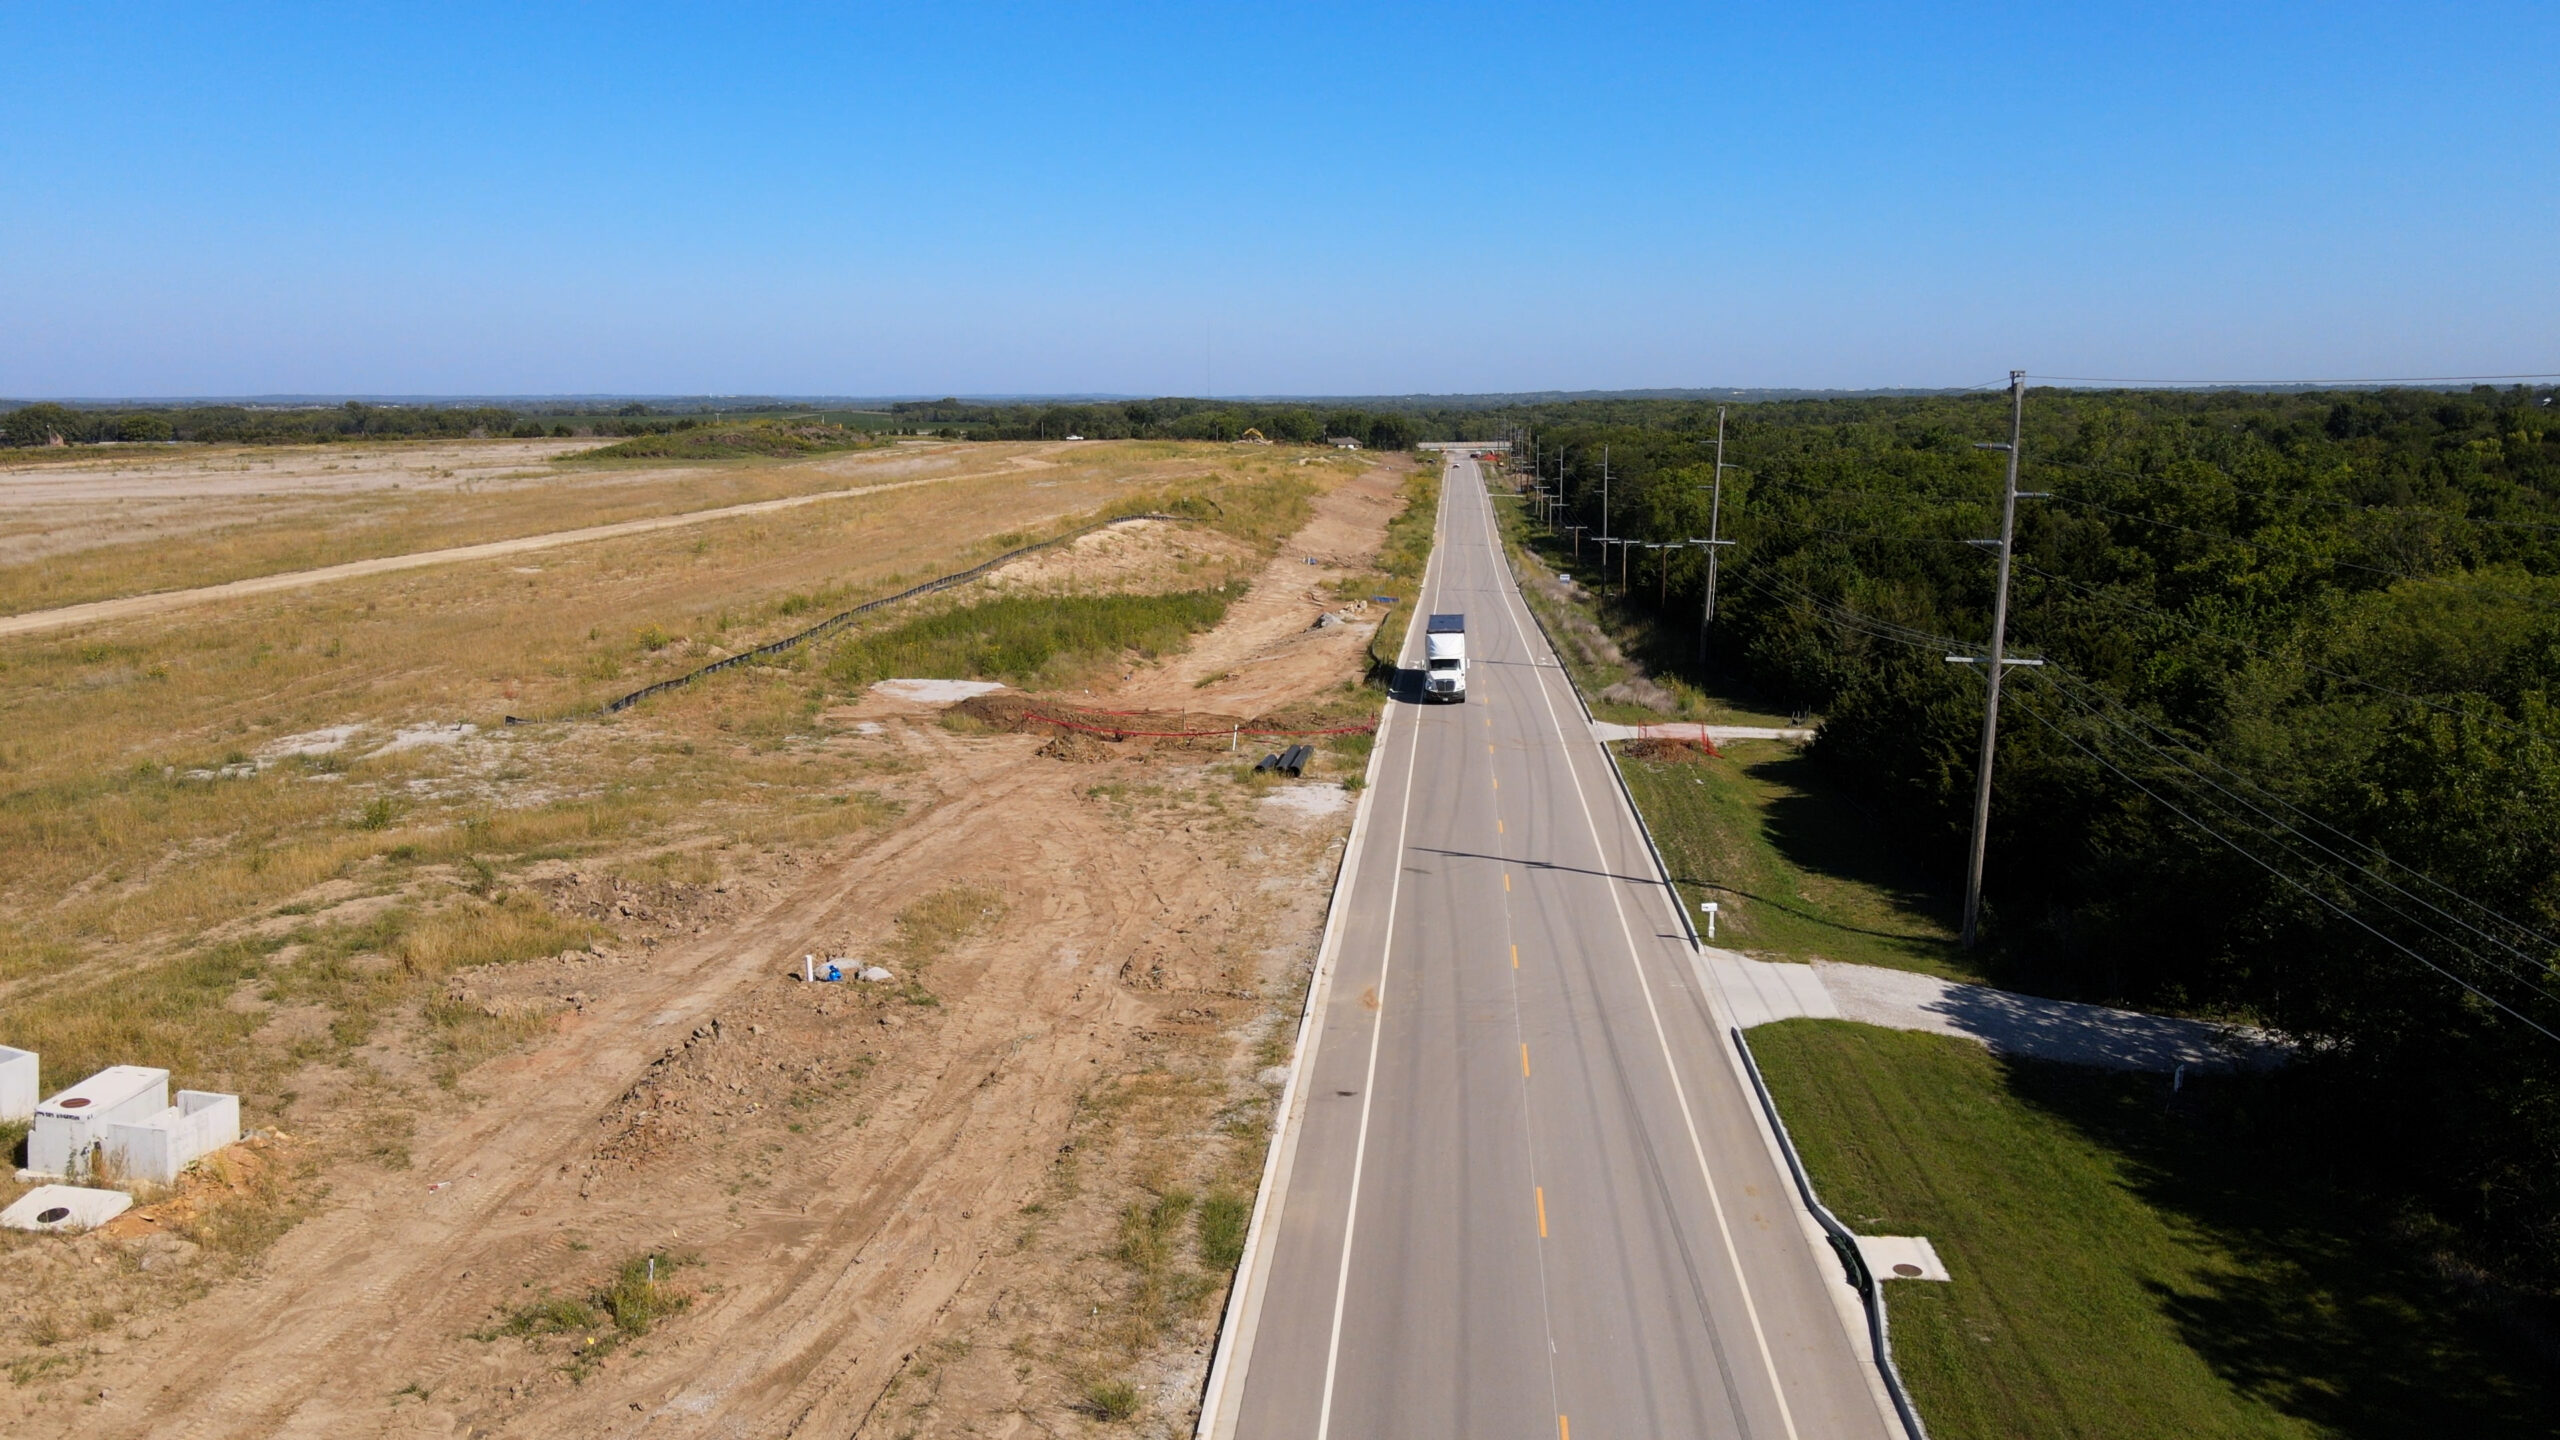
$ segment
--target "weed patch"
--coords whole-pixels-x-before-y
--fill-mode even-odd
[[[888,630],[847,640],[836,647],[825,668],[832,682],[849,691],[892,677],[998,679],[1021,686],[1063,685],[1091,669],[1130,654],[1149,659],[1177,650],[1194,634],[1213,628],[1244,589],[1240,583],[1210,589],[1172,593],[1001,597],[912,620]]]

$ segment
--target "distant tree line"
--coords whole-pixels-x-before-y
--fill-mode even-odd
[[[951,400],[897,403],[889,408],[894,421],[905,427],[977,439],[1056,439],[1075,434],[1089,439],[1149,439],[1235,441],[1252,431],[1275,443],[1307,444],[1333,437],[1351,438],[1370,449],[1401,450],[1439,434],[1428,416],[1394,412],[1165,398],[1142,401],[1077,404],[992,404]]]
[[[31,446],[186,441],[254,444],[399,439],[571,436],[628,437],[671,433],[718,421],[719,415],[661,414],[645,404],[624,404],[608,412],[557,412],[537,415],[497,406],[456,407],[379,405],[349,401],[333,407],[294,408],[223,405],[159,408],[73,407],[51,402],[27,404],[0,414],[0,446]]]
[[[2292,1163],[2389,1183],[2480,1262],[2560,1293],[2560,1038],[2560,914],[2560,409],[2550,388],[2290,394],[2033,392],[2027,403],[2022,486],[2018,520],[2009,645],[2048,666],[2008,677],[1986,893],[1993,964],[2021,987],[2080,998],[2234,1014],[2290,1032],[2309,1048],[2280,1078],[2268,1128]],[[1658,670],[1724,682],[1826,717],[1814,753],[1951,892],[1963,876],[1983,693],[1982,670],[1945,659],[1979,649],[1989,630],[2003,457],[1974,445],[2008,438],[2006,395],[1735,405],[1727,423],[1723,581],[1706,661],[1698,658],[1705,557],[1695,548],[1634,551],[1620,611],[1647,633]],[[1707,536],[1716,407],[1688,402],[1601,402],[1492,413],[1526,431],[1575,523],[1657,543]]]

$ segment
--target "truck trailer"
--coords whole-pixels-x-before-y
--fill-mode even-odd
[[[1426,628],[1426,671],[1424,683],[1424,698],[1464,702],[1466,698],[1468,663],[1464,614],[1433,614],[1428,617]]]

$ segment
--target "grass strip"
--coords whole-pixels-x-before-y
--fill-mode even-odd
[[[1702,900],[1720,904],[1718,943],[1765,959],[1868,964],[1978,982],[1985,978],[1956,945],[1943,895],[1927,886],[1872,819],[1797,746],[1747,740],[1732,744],[1721,758],[1679,745],[1629,746],[1621,757],[1621,769],[1691,915]]]
[[[1403,506],[1389,523],[1379,552],[1377,574],[1342,583],[1338,588],[1348,598],[1365,598],[1379,584],[1393,584],[1402,592],[1372,635],[1367,650],[1368,682],[1383,687],[1395,673],[1412,617],[1420,602],[1420,588],[1434,543],[1442,473],[1438,465],[1425,460],[1401,486]]]
[[[1754,1029],[1750,1041],[1824,1202],[1858,1233],[1929,1235],[1955,1279],[1887,1284],[1897,1361],[1936,1440],[2021,1436],[2114,1437],[2545,1436],[2560,1405],[2546,1321],[2451,1266],[2419,1235],[2311,1171],[2270,1161],[2284,1149],[2263,1103],[2277,1076],[2192,1078],[2174,1093],[2167,1078],[1996,1057],[1970,1042],[1833,1021],[1794,1020]]]

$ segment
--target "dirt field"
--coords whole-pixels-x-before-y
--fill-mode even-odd
[[[1311,963],[1361,747],[1328,751],[1307,782],[1247,778],[1221,753],[1005,733],[869,694],[812,701],[808,682],[784,672],[696,688],[616,725],[502,733],[373,726],[350,738],[281,712],[240,740],[252,784],[330,793],[349,781],[280,787],[287,769],[372,747],[348,779],[396,781],[419,805],[295,885],[243,870],[257,916],[219,931],[280,941],[255,979],[221,981],[252,1125],[271,1132],[178,1196],[80,1239],[0,1239],[0,1428],[13,1435],[1171,1434],[1187,1428],[1306,967]],[[1314,516],[1266,563],[1244,533],[1149,525],[1051,552],[1001,575],[1000,588],[1174,588],[1258,565],[1255,589],[1186,654],[1095,689],[1111,703],[1250,713],[1296,704],[1344,704],[1374,615],[1311,629],[1346,606],[1319,586],[1361,572],[1401,475],[1336,465],[1318,475]],[[0,973],[0,1019],[42,1028],[49,996],[97,993],[47,957],[84,942],[29,933]],[[702,586],[701,553],[659,536],[618,561],[581,555],[568,592]],[[105,898],[153,865],[137,850],[118,880],[65,865],[41,878],[95,930],[138,932],[146,915]],[[450,915],[525,933],[532,959],[438,967],[418,936]],[[422,813],[439,799],[484,815],[482,835],[587,812],[555,842],[442,852]],[[801,955],[888,967],[886,983],[802,984]],[[424,884],[443,896],[404,932],[337,959]],[[0,773],[29,794],[70,763],[57,745]],[[793,560],[768,542],[734,586],[772,590]],[[597,688],[593,678],[514,665],[520,690]],[[48,1050],[47,1085],[69,1080],[47,1034],[0,1034]],[[1190,455],[1122,457],[1158,479]],[[876,502],[922,510],[956,493],[919,491]],[[219,842],[172,834],[165,857]]]
[[[1063,465],[1049,456],[1067,446],[905,442],[890,448],[800,460],[688,465],[642,462],[557,464],[600,441],[491,441],[275,447],[190,447],[53,461],[0,463],[0,617],[45,609],[586,527],[902,482],[1148,464],[1127,447],[1088,450]]]

